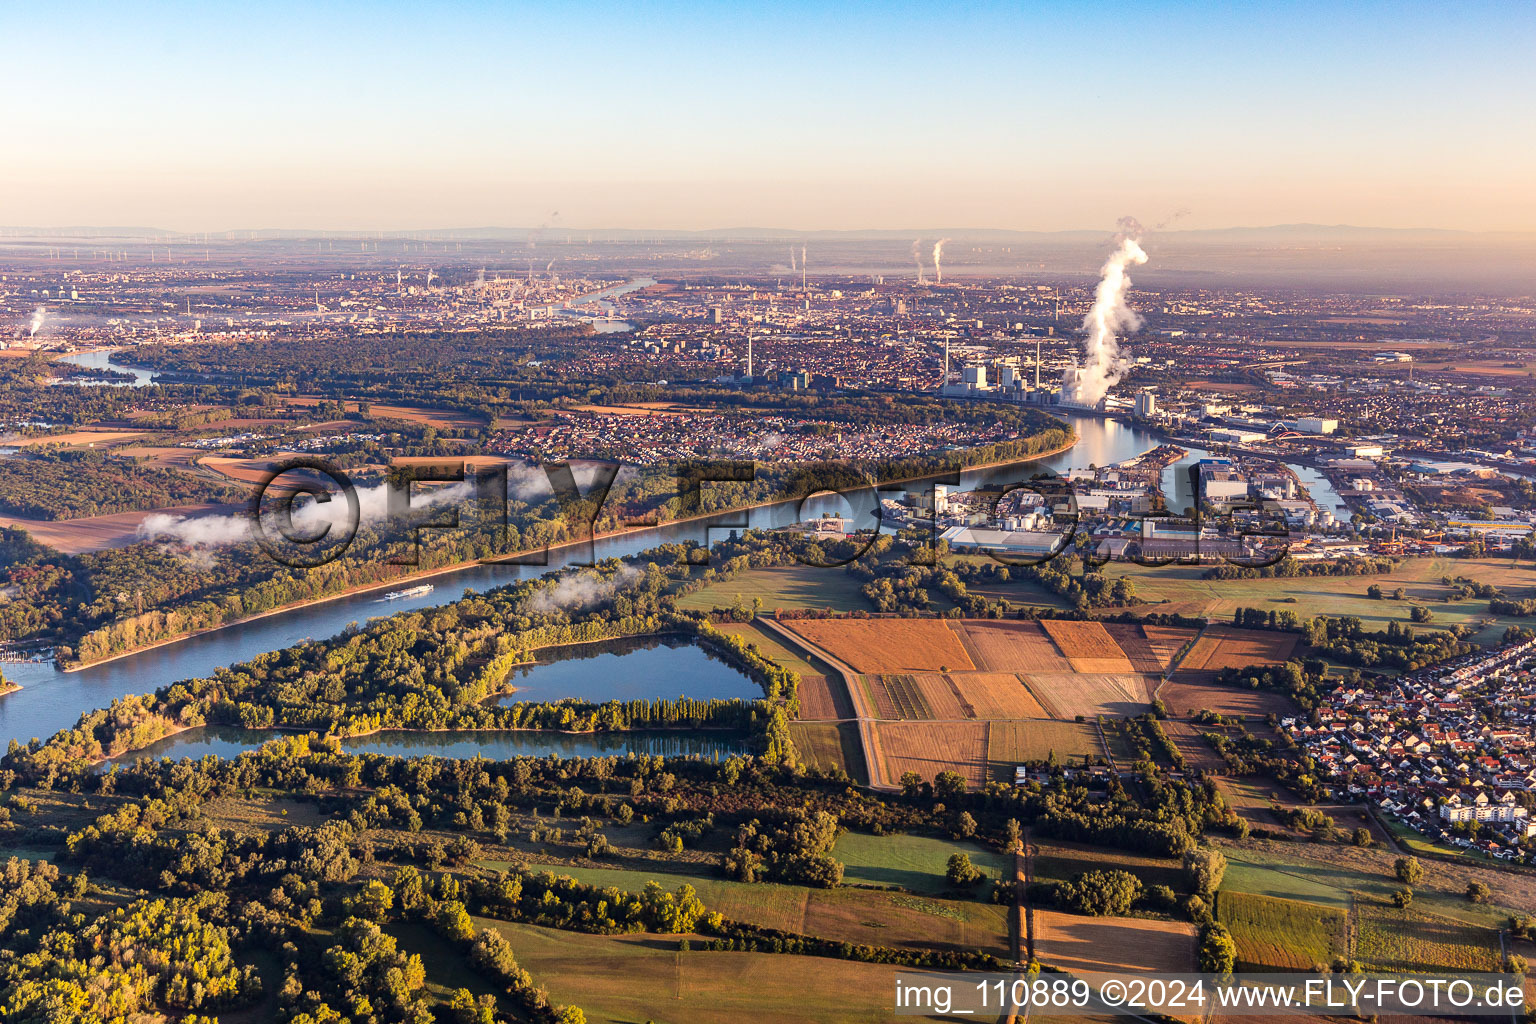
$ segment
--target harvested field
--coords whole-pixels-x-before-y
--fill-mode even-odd
[[[785,621],[783,625],[862,674],[971,670],[975,668],[955,632],[941,619],[804,619]]]
[[[1039,702],[1025,686],[1017,674],[1004,672],[953,673],[949,678],[959,691],[960,699],[971,707],[973,717],[984,719],[1037,719],[1050,717]]]
[[[190,448],[133,445],[116,449],[113,454],[117,456],[142,460],[142,464],[155,468],[195,472],[196,468],[196,457],[202,453]]]
[[[957,624],[957,631],[964,639],[966,648],[978,668],[986,672],[1069,672],[1072,667],[1037,622],[997,620],[969,620]]]
[[[1094,757],[1103,757],[1105,752],[1096,727],[1091,723],[1034,720],[1030,721],[996,721],[989,723],[988,757],[993,767],[994,778],[1012,782],[1014,767],[1021,762],[1046,762],[1053,754],[1060,761],[1080,760],[1084,754]]]
[[[1044,620],[1041,625],[1067,658],[1073,670],[1082,673],[1129,673],[1135,670],[1130,661],[1103,624],[1096,622],[1081,622],[1062,620]]]
[[[143,437],[143,431],[97,430],[79,430],[70,432],[32,437],[18,438],[7,442],[8,445],[21,448],[55,445],[70,447],[86,447],[91,448],[116,442]]]
[[[261,483],[266,477],[286,456],[280,454],[270,459],[250,459],[222,456],[203,457],[197,460],[198,465],[235,481],[246,483]]]
[[[1189,972],[1195,969],[1195,928],[1188,923],[1125,918],[1093,918],[1037,909],[1034,914],[1037,955],[1044,964],[1074,972]]]
[[[887,779],[894,783],[906,772],[911,771],[929,782],[942,771],[953,770],[962,775],[970,786],[979,786],[987,780],[988,724],[983,722],[879,722],[874,726],[883,757]]]
[[[1148,691],[1146,678],[1137,674],[1078,673],[1041,674],[1020,674],[1033,696],[1057,719],[1073,719],[1080,714],[1092,718],[1101,714],[1108,716],[1124,716],[1144,713],[1148,708]]]
[[[1500,963],[1498,935],[1494,929],[1419,911],[1377,904],[1360,904],[1359,909],[1359,926],[1356,955],[1367,969],[1392,972],[1467,971],[1496,971]]]
[[[1223,715],[1250,718],[1262,718],[1272,712],[1281,715],[1293,714],[1298,709],[1282,694],[1269,690],[1256,690],[1210,683],[1188,682],[1179,677],[1163,685],[1157,693],[1172,715],[1179,716],[1196,710],[1208,709]],[[1175,675],[1182,678],[1182,670]]]
[[[1253,665],[1274,665],[1284,663],[1292,654],[1299,638],[1297,634],[1255,630],[1244,630],[1222,626],[1206,628],[1174,675],[1179,681],[1206,682],[1214,679],[1220,670],[1228,668],[1242,668]]]
[[[1095,621],[1047,620],[1041,622],[1042,627],[1068,658],[1123,658],[1124,654],[1103,624]]]
[[[369,417],[374,420],[391,419],[427,425],[440,429],[474,429],[484,425],[483,419],[476,415],[458,410],[404,405],[369,403]],[[287,404],[294,407],[306,407],[320,404],[324,398],[309,396],[296,396],[287,399]]]
[[[860,784],[866,784],[863,756],[859,741],[857,724],[852,723],[795,721],[790,723],[790,736],[800,760],[810,766],[824,769],[838,767]]]
[[[1230,930],[1237,947],[1238,969],[1307,972],[1317,963],[1330,963],[1334,957],[1345,952],[1345,914],[1337,909],[1312,903],[1237,892],[1217,893],[1216,912],[1218,920]]]
[[[1123,658],[1069,658],[1070,663],[1074,672],[1089,674],[1128,674],[1135,671],[1130,659]]]

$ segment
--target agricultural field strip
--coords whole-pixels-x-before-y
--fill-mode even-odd
[[[863,687],[859,684],[858,674],[830,654],[800,635],[770,619],[762,619],[764,626],[790,642],[792,651],[796,646],[825,663],[840,677],[853,706],[859,730],[860,744],[865,762],[865,774],[872,789],[893,790],[897,788],[888,781],[881,770],[883,759],[873,725],[874,717]]]

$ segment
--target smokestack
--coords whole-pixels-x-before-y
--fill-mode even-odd
[[[750,380],[753,376],[753,336],[749,332],[747,351],[747,376]]]
[[[941,391],[949,383],[950,363],[950,341],[947,336],[944,341],[943,368],[943,372],[941,382]]]
[[[789,257],[790,269],[793,273],[797,268],[796,263],[796,256],[794,248],[791,246],[789,249]]]
[[[936,284],[942,284],[942,272],[941,263],[943,246],[951,239],[946,238],[942,238],[935,243],[933,250],[933,260],[935,267],[935,278]]]
[[[1034,372],[1034,390],[1039,393],[1041,386],[1041,353],[1042,339],[1037,335],[1037,347]]]
[[[1063,379],[1063,399],[1077,405],[1092,407],[1097,405],[1111,387],[1122,379],[1129,368],[1129,362],[1119,351],[1118,334],[1138,329],[1141,324],[1140,316],[1126,304],[1126,294],[1131,282],[1125,271],[1129,264],[1144,264],[1149,259],[1138,243],[1142,227],[1132,218],[1122,218],[1117,247],[1103,266],[1093,305],[1082,324],[1087,336],[1084,342],[1083,362],[1068,369]]]
[[[921,258],[921,239],[915,239],[912,244],[911,249],[911,253],[917,267],[917,274],[916,283],[920,285],[925,284],[924,269]]]
[[[805,246],[802,246],[800,254],[800,266],[802,278],[802,291],[806,286],[806,257],[807,251]]]

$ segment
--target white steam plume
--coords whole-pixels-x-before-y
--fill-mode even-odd
[[[46,308],[41,306],[36,309],[32,315],[30,325],[29,337],[35,336],[44,327],[47,317],[47,313]]]
[[[604,577],[591,570],[563,575],[552,584],[539,588],[522,603],[519,610],[525,614],[546,614],[557,611],[573,611],[592,605],[637,582],[644,574],[626,563],[611,577]]]
[[[915,239],[912,244],[911,249],[911,253],[917,267],[917,284],[925,284],[924,267],[921,256],[921,239]]]
[[[943,246],[951,239],[946,238],[942,238],[934,244],[932,252],[935,269],[935,280],[937,284],[942,284],[942,272],[941,263]]]
[[[795,249],[791,246],[789,249],[789,268],[792,272],[797,269]]]
[[[1121,380],[1129,368],[1129,361],[1119,350],[1119,335],[1140,328],[1142,318],[1126,304],[1126,295],[1131,282],[1125,271],[1130,264],[1145,264],[1149,258],[1138,243],[1142,228],[1133,218],[1122,218],[1117,247],[1101,269],[1101,280],[1096,289],[1094,303],[1083,324],[1086,333],[1082,362],[1067,369],[1064,373],[1062,395],[1065,402],[1082,406],[1095,406],[1113,385]]]
[[[189,546],[217,547],[247,542],[253,539],[250,517],[243,514],[185,517],[156,513],[145,518],[137,528],[140,540],[176,541]],[[345,500],[335,497],[326,504],[311,500],[295,502],[291,517],[295,530],[304,535],[313,535],[327,523],[335,523],[339,529],[346,511]],[[359,488],[357,492],[360,523],[364,525],[384,521],[388,516],[388,487],[382,484],[373,487]],[[473,484],[465,482],[414,493],[411,505],[412,509],[421,509],[449,502],[468,501],[473,495]]]
[[[177,542],[192,547],[219,547],[253,541],[249,515],[239,514],[186,517],[157,513],[145,518],[138,527],[138,539]],[[546,473],[539,467],[523,463],[510,463],[507,467],[507,494],[510,499],[536,504],[554,499],[554,492]],[[332,502],[321,504],[311,500],[294,503],[293,522],[296,530],[305,535],[311,535],[327,522],[341,524],[340,517],[345,514],[345,501],[333,497]],[[443,504],[468,501],[474,497],[474,482],[467,480],[461,483],[419,490],[412,497],[411,509],[421,509]],[[361,524],[377,523],[388,518],[387,486],[380,485],[358,489],[359,515]],[[591,490],[598,468],[587,464],[573,467],[574,482],[584,495]]]

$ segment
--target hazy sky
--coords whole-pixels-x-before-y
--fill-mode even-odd
[[[313,3],[0,5],[0,94],[6,143],[0,165],[0,225],[148,225],[180,230],[274,227],[387,228],[538,225],[558,210],[560,226],[861,228],[948,226],[1041,229],[1104,227],[1129,211],[1150,222],[1187,208],[1181,227],[1298,222],[1536,230],[1536,4],[1247,4],[1087,3],[958,5],[939,1],[925,4],[589,4]]]

